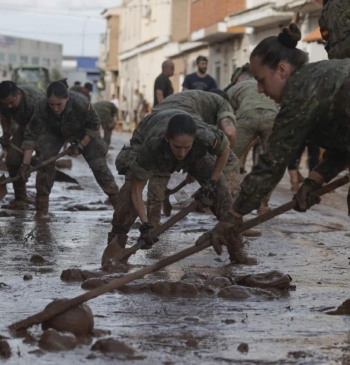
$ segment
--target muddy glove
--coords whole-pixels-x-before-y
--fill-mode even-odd
[[[198,209],[201,210],[207,207],[209,207],[213,206],[216,198],[217,192],[217,188],[218,182],[213,180],[211,180],[205,184],[195,193],[194,197],[197,202],[198,200]]]
[[[8,148],[10,144],[10,142],[11,134],[7,133],[3,133],[3,134],[0,138],[0,143],[3,148]]]
[[[198,246],[205,242],[205,241],[210,240],[211,244],[218,255],[222,255],[222,247],[223,245],[227,246],[228,252],[230,253],[232,246],[234,240],[238,238],[237,230],[240,226],[242,224],[243,220],[234,216],[229,212],[229,221],[218,222],[213,229],[205,233],[197,239],[195,245]]]
[[[19,170],[17,175],[19,179],[20,180],[26,182],[27,182],[30,175],[31,164],[22,163]]]
[[[84,149],[84,147],[81,143],[73,142],[68,148],[68,155],[74,157],[76,157],[80,155]]]
[[[138,240],[138,244],[141,241],[145,242],[145,245],[140,249],[151,249],[154,243],[158,242],[159,240],[158,238],[154,238],[152,239],[151,235],[151,231],[153,227],[150,223],[146,222],[140,226],[139,230],[141,234]]]
[[[30,161],[31,166],[35,167],[36,166],[40,164],[41,163],[41,159],[36,155],[33,155],[31,159],[31,163]]]
[[[295,208],[293,209],[299,212],[304,212],[311,207],[316,204],[319,204],[321,200],[320,197],[315,194],[313,192],[322,187],[322,184],[320,184],[314,180],[307,178],[306,178],[301,186],[295,195],[293,199],[295,200],[297,204]]]

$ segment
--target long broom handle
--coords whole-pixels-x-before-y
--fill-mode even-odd
[[[52,318],[66,311],[101,295],[124,286],[134,280],[141,278],[146,275],[159,270],[165,267],[203,250],[211,246],[210,239],[197,246],[193,246],[160,260],[159,261],[111,282],[89,291],[81,295],[60,303],[48,309],[42,311],[21,321],[13,323],[9,326],[10,330],[15,331],[21,329],[25,329],[36,324],[39,324]],[[283,205],[254,219],[243,224],[238,231],[242,232],[285,212],[295,207],[296,205],[295,201],[291,201]],[[319,196],[323,195],[349,182],[349,177],[345,176],[317,190]]]

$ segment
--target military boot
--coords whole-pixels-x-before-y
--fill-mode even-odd
[[[36,199],[36,211],[35,218],[40,219],[49,219],[49,215],[48,211],[49,207],[49,196],[37,196]]]
[[[229,246],[228,247],[228,251],[230,256],[230,260],[231,262],[235,262],[236,264],[255,265],[257,264],[257,259],[252,257],[248,256],[245,250],[245,244],[241,235],[237,235],[237,237],[231,241],[231,245]]]
[[[109,232],[108,235],[108,244],[103,253],[101,263],[102,267],[106,267],[111,266],[115,262],[114,258],[125,248],[127,242],[128,236],[124,234],[117,234],[113,232]]]
[[[257,210],[258,215],[261,215],[270,211],[271,209],[268,204],[270,198],[270,194],[262,200],[260,205],[258,209]]]
[[[8,209],[21,210],[25,210],[29,208],[28,204],[33,204],[34,200],[31,198],[27,197],[27,195],[25,183],[19,182],[15,182],[13,183],[14,193],[15,199],[8,204],[9,205],[5,205],[2,207]]]

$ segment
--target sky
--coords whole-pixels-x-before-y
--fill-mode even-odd
[[[68,56],[98,56],[99,52],[99,44],[100,34],[106,32],[106,20],[99,15],[104,9],[121,5],[122,0],[30,0],[0,0],[0,35],[8,35],[16,37],[27,38],[53,42],[63,44],[63,55]]]

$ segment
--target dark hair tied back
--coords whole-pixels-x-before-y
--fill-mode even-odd
[[[283,45],[288,48],[292,48],[292,49],[296,48],[298,43],[301,39],[301,33],[298,27],[295,23],[291,23],[288,28],[283,28],[281,33],[278,34],[277,40]]]

